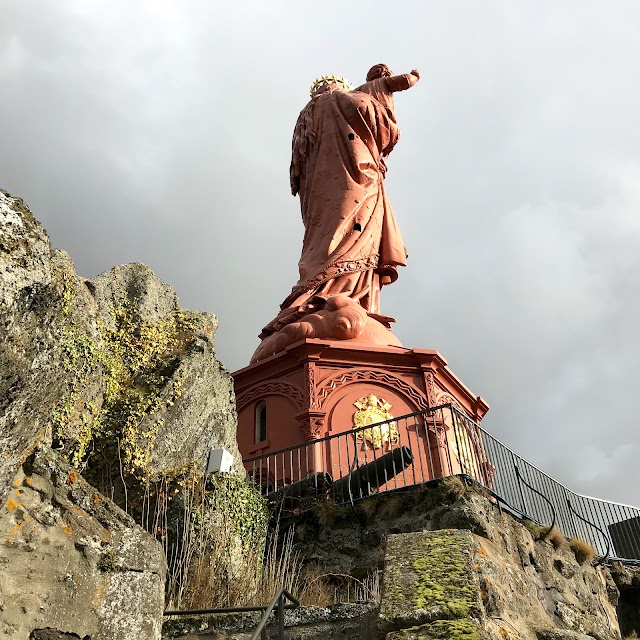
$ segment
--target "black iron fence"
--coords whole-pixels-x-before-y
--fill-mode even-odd
[[[208,614],[229,614],[251,612],[264,612],[256,629],[253,634],[251,640],[267,640],[267,633],[266,628],[271,615],[275,610],[275,621],[277,625],[277,640],[284,640],[284,628],[285,624],[284,615],[285,610],[290,609],[294,609],[300,606],[299,601],[283,588],[280,588],[273,598],[270,604],[266,605],[235,607],[214,608],[208,609],[176,610],[166,610],[162,615],[167,617],[174,616],[184,616]],[[288,600],[290,604],[284,604]]]
[[[556,525],[566,536],[579,538],[591,543],[601,557],[640,562],[640,509],[625,505],[576,494],[517,454],[452,405],[448,404],[388,421],[365,426],[288,448],[243,460],[248,473],[272,498],[296,503],[308,496],[327,496],[339,503],[355,502],[375,493],[397,490],[454,475],[469,477],[487,489],[502,503],[518,515],[544,525]]]

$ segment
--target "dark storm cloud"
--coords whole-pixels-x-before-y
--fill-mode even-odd
[[[0,25],[0,183],[27,200],[58,246],[72,254],[79,272],[90,277],[119,262],[144,261],[178,290],[184,306],[216,312],[222,320],[216,343],[221,358],[232,370],[245,365],[257,343],[256,335],[294,284],[302,232],[297,201],[288,194],[288,174],[291,131],[315,76],[336,72],[359,82],[370,65],[385,60],[399,73],[420,67],[424,80],[396,101],[403,138],[391,158],[387,186],[411,256],[396,285],[383,292],[383,311],[397,317],[397,333],[407,346],[440,349],[458,375],[493,406],[485,425],[515,449],[580,492],[640,503],[636,463],[639,454],[640,294],[640,48],[640,10],[635,2],[406,2],[391,11],[386,3],[268,3],[78,2],[19,2],[6,5]]]

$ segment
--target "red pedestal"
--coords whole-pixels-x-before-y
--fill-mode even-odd
[[[238,415],[238,445],[245,459],[353,429],[356,401],[371,394],[391,404],[390,411],[394,417],[420,412],[430,408],[451,403],[479,424],[489,408],[483,399],[473,394],[448,368],[446,360],[435,350],[368,346],[316,339],[307,339],[290,346],[284,351],[233,373]]]

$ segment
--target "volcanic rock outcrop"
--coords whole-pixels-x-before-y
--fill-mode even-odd
[[[149,638],[159,638],[166,569],[163,547],[131,518],[141,523],[168,498],[168,480],[202,475],[210,448],[224,447],[233,454],[236,471],[242,468],[235,438],[236,418],[231,377],[215,357],[213,336],[218,323],[212,314],[187,312],[180,309],[175,292],[143,264],[120,265],[90,280],[78,276],[67,253],[53,249],[45,231],[22,200],[0,190],[0,478],[0,632],[8,637]]]

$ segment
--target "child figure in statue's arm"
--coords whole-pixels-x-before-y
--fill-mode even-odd
[[[412,87],[420,80],[420,73],[416,68],[407,74],[395,75],[390,70],[387,65],[379,64],[371,68],[367,74],[366,83],[356,88],[355,91],[363,92],[373,96],[386,106],[388,100],[394,92],[402,91]]]
[[[366,93],[370,95],[383,105],[392,121],[396,124],[395,107],[393,93],[406,90],[414,86],[420,80],[420,73],[416,68],[407,74],[394,75],[386,64],[379,64],[372,67],[367,74],[366,83],[356,88],[354,91]],[[386,159],[393,147],[383,150],[382,156]]]

